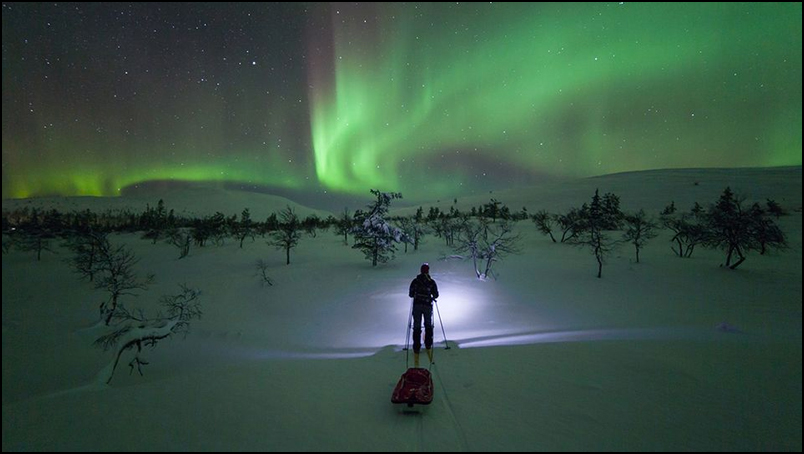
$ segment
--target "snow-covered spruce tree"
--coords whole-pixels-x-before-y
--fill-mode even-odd
[[[655,231],[657,224],[651,219],[646,216],[645,211],[641,209],[633,215],[625,215],[624,219],[626,227],[626,230],[623,235],[623,240],[634,245],[635,251],[636,262],[639,263],[639,253],[641,248],[643,248],[647,241],[658,236]]]
[[[401,193],[384,193],[373,189],[369,191],[377,197],[377,201],[368,207],[369,211],[355,214],[356,225],[352,231],[356,243],[351,248],[359,249],[364,252],[366,258],[372,260],[372,267],[380,263],[384,263],[393,258],[396,250],[396,243],[407,241],[407,237],[401,229],[392,226],[385,220],[392,199],[402,198]]]
[[[278,249],[284,249],[286,253],[286,264],[290,265],[290,251],[297,246],[301,238],[302,228],[301,222],[295,212],[289,205],[284,210],[280,211],[279,218],[279,222],[276,230],[270,232],[271,240],[267,243],[274,246]]]
[[[602,267],[606,258],[618,243],[605,234],[606,229],[617,225],[618,219],[622,216],[618,208],[604,205],[603,199],[599,195],[597,188],[590,204],[584,204],[579,211],[579,219],[573,228],[578,235],[568,240],[568,243],[581,247],[590,249],[595,257],[598,264],[597,278],[602,278]],[[610,196],[609,200],[613,200]]]
[[[198,290],[181,285],[181,293],[169,296],[163,296],[160,303],[168,316],[159,315],[154,318],[147,318],[140,312],[137,316],[121,305],[114,315],[115,327],[113,331],[98,338],[94,343],[106,350],[114,349],[116,353],[114,360],[102,371],[101,377],[107,385],[112,379],[116,369],[124,352],[131,349],[135,349],[134,356],[129,363],[131,373],[136,368],[142,376],[142,366],[149,364],[142,355],[143,346],[149,346],[153,348],[158,342],[174,334],[187,333],[190,321],[201,317],[200,305],[197,300],[200,294]]]

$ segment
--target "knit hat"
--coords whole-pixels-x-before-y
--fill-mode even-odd
[[[421,265],[421,269],[420,269],[422,274],[429,274],[429,264],[427,263],[425,263]]]

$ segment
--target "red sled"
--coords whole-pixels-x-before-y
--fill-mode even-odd
[[[432,377],[428,369],[421,368],[409,368],[401,377],[393,392],[391,402],[397,404],[406,404],[411,408],[414,404],[427,405],[431,403],[433,399],[433,384]]]

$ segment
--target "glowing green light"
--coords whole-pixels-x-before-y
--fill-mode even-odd
[[[752,6],[755,14],[739,13],[723,5],[639,4],[613,5],[540,5],[508,7],[495,5],[469,6],[444,5],[394,8],[370,33],[362,21],[334,20],[334,83],[316,85],[312,90],[311,122],[317,177],[331,188],[359,193],[371,186],[399,190],[406,185],[401,164],[457,150],[495,156],[515,166],[554,174],[585,175],[660,167],[801,165],[801,6]],[[761,45],[763,61],[789,61],[778,69],[734,75],[734,69],[759,64],[749,50]],[[420,171],[453,179],[451,190],[472,177],[455,172],[448,157],[438,169]],[[767,150],[751,144],[748,135],[773,136],[775,144]],[[768,108],[761,113],[746,111],[747,106],[760,108],[771,99],[784,109]],[[793,49],[785,40],[797,36]],[[405,191],[419,192],[409,184]]]

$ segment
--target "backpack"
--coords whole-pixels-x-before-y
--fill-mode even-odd
[[[432,295],[430,283],[431,282],[429,278],[417,278],[415,282],[414,297],[414,302],[427,303],[427,304],[432,303]]]

